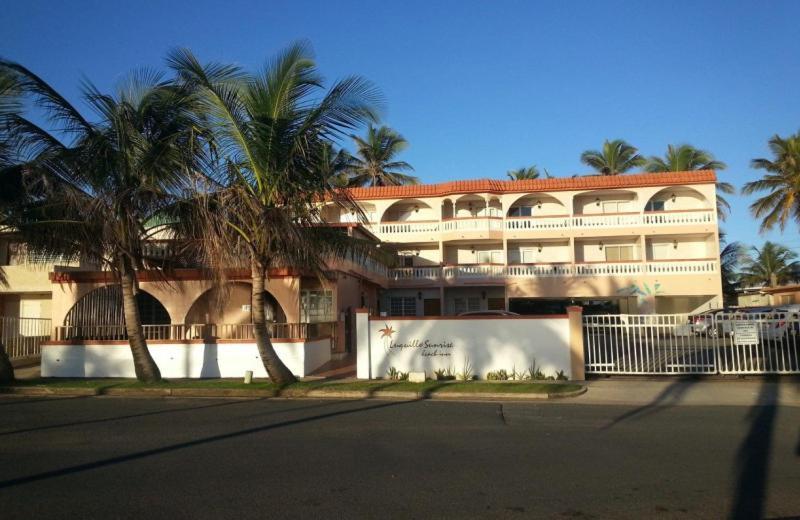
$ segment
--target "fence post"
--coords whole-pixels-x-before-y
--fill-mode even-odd
[[[583,333],[582,310],[582,306],[568,306],[567,311],[569,323],[569,340],[571,371],[571,380],[585,380],[585,370],[584,347]]]
[[[357,378],[362,379],[371,379],[371,359],[369,329],[369,311],[365,308],[357,308],[355,311],[355,335],[354,342],[356,350],[357,368]]]

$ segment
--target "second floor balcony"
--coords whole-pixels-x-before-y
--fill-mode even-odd
[[[606,262],[528,264],[505,265],[495,264],[470,264],[442,266],[393,268],[389,270],[389,283],[426,282],[453,282],[459,280],[494,280],[499,281],[509,278],[591,277],[604,276],[649,276],[672,275],[702,275],[718,273],[718,261],[714,259],[694,259],[690,260]]]

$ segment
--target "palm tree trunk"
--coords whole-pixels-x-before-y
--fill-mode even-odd
[[[3,343],[0,340],[0,384],[10,383],[15,381],[15,376],[13,366],[9,359]]]
[[[136,376],[139,381],[148,382],[161,381],[161,374],[148,349],[144,335],[139,311],[136,301],[135,273],[127,259],[121,259],[120,264],[120,281],[122,292],[122,303],[127,335],[132,354]]]
[[[258,351],[267,372],[272,382],[280,387],[298,381],[278,356],[273,347],[266,324],[265,301],[264,295],[265,291],[265,268],[256,261],[252,261],[252,295],[251,306],[254,331]]]

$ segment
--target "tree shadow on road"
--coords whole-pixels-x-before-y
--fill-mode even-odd
[[[639,418],[656,413],[662,409],[671,407],[679,404],[690,387],[700,379],[698,377],[688,376],[684,376],[679,378],[668,386],[649,403],[629,411],[615,418],[608,424],[599,429],[604,430],[610,429],[619,423],[630,419]]]
[[[184,412],[188,412],[247,403],[251,403],[255,401],[263,401],[269,398],[260,398],[258,399],[246,399],[229,401],[204,405],[153,411],[147,412],[79,421],[68,422],[7,431],[0,431],[0,437],[10,435],[43,431],[54,429],[117,421],[152,416]],[[258,414],[259,415],[271,415],[288,412],[329,406],[334,403],[325,403],[316,405],[301,407],[297,407]]]
[[[161,454],[208,444],[235,438],[311,422],[375,410],[405,405],[415,401],[395,401],[349,409],[264,425],[222,434],[214,435],[161,447],[76,465],[0,482],[0,489],[10,488],[35,482],[115,465],[135,460],[156,456]],[[337,403],[344,404],[341,400]]]
[[[764,381],[759,392],[758,400],[748,413],[748,417],[751,421],[749,430],[737,453],[735,462],[736,482],[734,493],[734,504],[731,513],[731,519],[762,518],[764,514],[768,484],[769,461],[773,438],[773,433],[777,411],[778,376],[767,376]]]

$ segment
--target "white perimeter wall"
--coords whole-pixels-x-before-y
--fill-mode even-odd
[[[546,375],[553,375],[561,369],[571,378],[569,324],[568,318],[526,318],[522,317],[465,319],[461,317],[430,319],[412,319],[380,318],[367,321],[366,314],[359,314],[357,326],[357,377],[362,379],[386,377],[387,371],[392,366],[403,372],[425,372],[430,378],[435,370],[451,368],[455,372],[462,372],[466,357],[471,362],[474,375],[484,380],[487,372],[501,369],[523,371],[535,360]],[[391,328],[394,332],[386,335],[386,328]]]
[[[255,377],[263,378],[267,376],[255,343],[210,343],[168,344],[150,343],[148,347],[164,378],[232,378],[243,377],[246,370],[252,370]],[[135,377],[135,373],[130,348],[127,344],[51,345],[42,346],[42,377]],[[326,338],[308,342],[276,343],[272,344],[280,358],[294,374],[301,377],[309,374],[330,360],[330,340]]]

